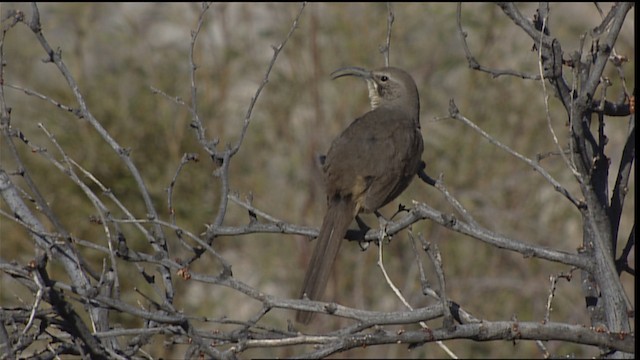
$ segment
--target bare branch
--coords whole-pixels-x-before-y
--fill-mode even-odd
[[[393,12],[392,5],[389,1],[386,4],[388,16],[387,14],[387,30],[386,41],[385,45],[379,47],[379,51],[383,54],[386,68],[390,66],[390,53],[391,37],[392,27],[395,20],[395,16]]]
[[[532,160],[524,156],[507,146],[503,144],[481,129],[471,121],[462,115],[460,113],[452,98],[450,102],[449,113],[451,117],[462,122],[477,132],[496,146],[526,163],[539,173],[552,185],[555,190],[564,196],[575,206],[580,209],[584,206],[583,202],[577,199],[564,187],[548,173],[545,169],[540,166],[538,162]]]
[[[466,39],[468,35],[462,28],[461,11],[462,4],[459,2],[457,5],[456,19],[458,35],[463,46],[468,64],[471,69],[489,73],[494,78],[501,76],[507,75],[530,80],[540,80],[540,75],[528,74],[513,70],[506,70],[492,69],[481,65],[473,55],[470,50]]]
[[[231,5],[204,3],[195,10],[189,45],[179,50],[189,54],[180,68],[189,72],[187,101],[152,86],[150,90],[176,104],[194,133],[187,145],[207,154],[213,163],[186,168],[199,157],[159,122],[149,126],[136,148],[158,145],[153,137],[166,130],[172,156],[156,169],[146,156],[135,157],[116,140],[123,130],[112,126],[129,116],[145,106],[143,101],[124,109],[90,105],[109,96],[101,87],[79,88],[96,79],[94,57],[79,40],[69,55],[92,55],[69,62],[44,36],[50,24],[34,3],[30,18],[19,10],[6,11],[0,34],[0,128],[3,146],[0,180],[2,243],[16,237],[31,255],[0,258],[0,271],[12,292],[9,306],[0,308],[0,350],[6,358],[71,357],[124,359],[158,357],[154,345],[163,341],[166,356],[230,359],[249,354],[316,358],[375,345],[417,348],[436,341],[452,357],[470,353],[457,345],[453,354],[445,342],[454,339],[516,343],[533,340],[544,357],[565,356],[555,342],[583,345],[578,356],[622,357],[635,355],[635,333],[624,326],[632,316],[633,305],[625,303],[621,272],[633,274],[634,224],[620,253],[617,241],[631,212],[626,196],[634,182],[635,138],[634,95],[626,86],[624,42],[615,43],[632,4],[617,4],[605,13],[605,6],[594,5],[601,16],[581,31],[579,50],[567,55],[547,25],[554,4],[540,3],[531,20],[518,10],[526,6],[500,2],[488,19],[503,22],[532,38],[539,62],[533,72],[483,67],[470,50],[473,44],[466,31],[488,26],[480,16],[463,25],[461,4],[457,6],[455,31],[470,68],[491,75],[541,81],[542,87],[528,87],[544,97],[544,106],[549,134],[568,166],[553,174],[535,158],[528,158],[475,125],[450,100],[448,117],[461,121],[491,143],[536,171],[579,211],[553,220],[579,229],[556,234],[545,243],[580,247],[580,239],[560,239],[581,229],[584,234],[582,246],[572,252],[526,242],[519,230],[488,229],[456,195],[460,185],[479,192],[483,183],[445,184],[445,177],[474,175],[441,173],[435,180],[424,173],[424,162],[417,176],[443,194],[432,203],[414,202],[376,230],[359,221],[360,229],[348,232],[346,241],[379,242],[379,265],[391,289],[411,311],[378,311],[392,293],[341,294],[336,302],[289,298],[282,278],[295,278],[295,242],[318,236],[318,229],[281,220],[296,211],[305,211],[301,221],[308,221],[313,207],[296,197],[314,185],[316,173],[305,174],[298,146],[309,141],[309,154],[316,151],[320,136],[307,134],[306,121],[323,109],[319,65],[313,78],[306,75],[309,46],[316,65],[327,58],[327,43],[345,37],[319,34],[330,26],[336,33],[354,30],[324,14],[353,15],[345,5],[318,5],[312,30],[319,41],[308,46],[304,27],[298,28],[306,3],[288,9],[295,12],[255,13],[242,7],[228,11]],[[496,321],[480,320],[496,316],[477,304],[478,295],[456,271],[469,257],[458,257],[445,229],[486,244],[492,255],[505,250],[553,267],[535,273],[551,281],[527,284],[538,309],[531,322],[518,322],[520,308]],[[230,55],[246,57],[242,36],[272,36],[283,23],[286,29],[268,57],[261,78],[244,109],[241,126],[220,132],[236,134],[231,140],[214,137],[205,127],[202,90],[234,100],[219,107],[240,106],[237,94],[247,91],[246,84],[205,87],[196,61],[201,45],[214,52],[215,68]],[[387,3],[386,43],[378,48],[389,66],[392,30],[412,36],[430,28],[416,18],[405,18],[408,7]],[[588,307],[581,311],[592,325],[578,324],[557,309],[566,288],[556,289],[560,279],[570,280],[576,269],[581,276],[581,290]],[[16,60],[38,61],[14,43],[32,41],[45,55],[43,70],[63,80],[63,85],[32,83]],[[98,134],[99,143],[122,167],[105,160],[108,175],[98,171],[67,141],[82,140],[85,134]],[[612,134],[626,142],[612,194],[607,194],[610,164],[604,147]],[[255,187],[254,177],[275,175],[290,189],[280,208],[268,202],[265,193],[280,190],[270,180]],[[550,123],[558,116],[548,96],[555,92],[565,109],[569,133],[566,140]],[[289,320],[295,310],[320,313],[319,322],[299,328]],[[631,116],[626,138],[606,129],[610,116]],[[418,283],[423,291],[411,294],[395,285],[388,274],[408,268],[407,289]],[[268,160],[269,173],[257,166],[268,156],[259,153],[256,162],[237,163],[262,151],[270,156],[283,149],[295,154],[291,158]],[[393,248],[383,241],[408,228],[412,248]],[[424,152],[434,169],[441,166],[439,155],[458,156],[437,145]],[[584,201],[556,180],[572,170]],[[156,36],[158,28],[136,18],[133,35],[146,31]],[[254,129],[250,123],[276,109],[279,123],[267,122]],[[309,109],[301,90],[312,80],[314,109]],[[437,84],[462,86],[460,71],[451,72],[458,78],[440,78]],[[337,281],[334,293],[359,280],[358,275]],[[235,24],[237,9],[253,22],[251,28]],[[536,267],[517,269],[517,280],[529,280]],[[439,111],[441,96],[428,96],[428,111]],[[262,113],[258,114],[258,99],[275,89]],[[493,277],[501,268],[487,270],[483,263],[477,276]],[[273,264],[282,265],[286,274],[271,278]],[[27,108],[33,104],[56,112],[53,116]],[[363,29],[348,41],[363,42],[367,32]],[[432,142],[437,131],[425,132],[425,147]],[[428,258],[435,273],[426,274],[422,261]],[[431,347],[417,350],[417,356],[432,356]],[[444,266],[454,268],[456,277],[446,278]],[[145,66],[165,59],[144,56]],[[210,202],[205,214],[198,214],[202,202]],[[370,275],[372,268],[358,267],[359,274]],[[484,101],[482,90],[468,99]],[[105,52],[100,61],[119,61]],[[228,78],[239,83],[246,81],[230,72]],[[105,110],[127,115],[102,117]],[[89,21],[83,35],[100,23]],[[249,128],[267,132],[253,138]],[[275,75],[276,62],[288,69]],[[196,183],[190,173],[204,170]],[[267,252],[266,244],[286,247]],[[28,36],[14,36],[21,25]],[[452,60],[436,55],[435,64]],[[420,92],[434,84],[425,79]],[[83,77],[73,77],[78,63]],[[607,64],[614,75],[602,76]],[[433,289],[426,276],[438,279]],[[425,234],[414,235],[415,223]],[[156,211],[164,203],[169,214]],[[119,194],[122,185],[133,192]],[[213,34],[205,46],[204,33]],[[581,312],[574,303],[568,311]],[[437,207],[449,207],[455,216]],[[166,191],[149,189],[148,183]],[[625,126],[618,118],[613,126]],[[458,150],[464,141],[454,140]],[[128,183],[113,180],[125,176]]]

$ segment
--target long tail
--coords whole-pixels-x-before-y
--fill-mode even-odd
[[[310,262],[308,266],[300,296],[302,298],[305,294],[310,299],[315,300],[319,300],[323,294],[327,284],[331,271],[344,237],[350,224],[354,218],[355,204],[351,199],[339,198],[329,200],[328,208],[322,224]],[[310,322],[314,313],[302,311],[298,311],[296,315],[296,321],[306,324]]]

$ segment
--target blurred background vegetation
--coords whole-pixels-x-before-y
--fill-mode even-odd
[[[449,190],[488,228],[519,240],[573,252],[582,244],[579,212],[531,168],[487,142],[465,126],[447,118],[449,99],[454,99],[463,114],[498,139],[530,158],[557,150],[547,127],[541,83],[505,76],[497,78],[469,69],[456,29],[456,4],[392,4],[395,15],[391,47],[391,64],[408,70],[415,77],[421,96],[421,118],[428,175],[442,175]],[[211,175],[215,167],[200,148],[189,125],[190,113],[151,90],[151,86],[186,100],[190,99],[189,60],[190,31],[196,26],[201,4],[39,3],[44,36],[62,51],[63,59],[73,73],[92,113],[121,145],[129,148],[163,218],[168,219],[166,191],[184,152],[199,152],[201,161],[189,164],[176,182],[174,203],[178,225],[200,234],[216,215],[219,193],[219,180]],[[257,102],[244,144],[231,164],[231,188],[243,197],[252,194],[255,206],[284,221],[295,224],[319,227],[326,206],[316,157],[327,150],[332,139],[369,106],[365,86],[354,80],[330,81],[329,73],[341,66],[381,67],[384,62],[378,48],[386,42],[387,10],[385,3],[309,3],[297,29],[276,63],[267,86]],[[207,16],[195,52],[200,112],[209,136],[220,138],[220,147],[237,141],[250,100],[263,77],[275,45],[283,40],[300,5],[291,3],[227,4],[214,4]],[[570,268],[497,249],[423,220],[412,228],[438,245],[442,254],[449,295],[477,317],[493,320],[539,321],[543,319],[550,276]],[[12,107],[12,126],[22,131],[33,144],[47,148],[54,157],[60,156],[38,126],[38,122],[52,132],[68,154],[106,185],[140,218],[146,217],[137,188],[121,160],[87,123],[36,98],[8,88],[8,105]],[[233,265],[234,276],[266,293],[283,297],[297,297],[313,243],[300,236],[258,234],[216,239],[216,247]],[[472,51],[483,65],[537,74],[537,59],[530,39],[493,4],[463,4],[462,22]],[[326,296],[345,305],[383,311],[404,309],[386,285],[376,264],[377,250],[361,252],[355,242],[342,247]],[[75,237],[105,244],[103,229],[88,220],[95,210],[81,191],[49,162],[22,145],[22,158],[53,209]],[[76,105],[69,88],[52,64],[42,62],[45,55],[30,31],[24,26],[12,29],[5,42],[5,83],[35,90],[71,107]],[[175,306],[193,315],[242,319],[262,305],[232,290],[176,280],[180,292]],[[594,4],[552,4],[549,28],[567,53],[579,50],[580,38],[602,20]],[[415,308],[431,302],[421,294],[414,254],[405,232],[400,234],[386,248],[386,263],[389,274]],[[533,342],[483,343],[460,340],[446,343],[460,357],[541,357]],[[558,285],[551,320],[589,325],[578,279]],[[34,257],[33,243],[23,229],[4,217],[0,219],[0,257],[26,263]],[[435,343],[411,350],[397,345],[352,350],[339,357],[445,357]],[[628,127],[628,118],[611,118],[606,121],[612,185]],[[614,50],[630,58],[625,72],[628,89],[635,89],[634,15],[631,11]],[[410,207],[412,200],[423,201],[444,212],[454,212],[438,191],[416,180],[398,201]],[[580,194],[576,183],[559,156],[544,158],[541,164],[574,194]],[[634,221],[636,178],[632,178],[619,237],[626,240]],[[549,342],[548,347],[555,355],[596,356],[599,349]],[[550,100],[552,122],[562,144],[566,144],[566,114],[553,96]],[[20,285],[2,276],[0,300],[4,307],[20,302]],[[245,210],[231,204],[224,224],[241,225],[250,221]],[[134,304],[141,298],[132,291],[134,277],[122,273],[123,298]],[[614,68],[606,70],[613,83],[607,97],[619,102],[623,92]],[[135,230],[125,228],[130,247],[148,251],[148,244]],[[273,310],[267,317],[280,326],[293,317],[293,311]],[[315,324],[320,331],[337,327],[341,320],[319,316]],[[247,356],[288,356],[296,349],[246,352]],[[100,272],[103,255],[88,249],[79,249]],[[149,351],[156,356],[171,357],[175,350],[158,342]],[[197,261],[191,271],[214,273],[213,259]],[[167,230],[173,255],[177,258],[188,255]],[[4,143],[1,158],[4,169],[16,169]],[[31,15],[28,4],[3,3],[2,10],[19,9]],[[634,301],[634,280],[625,274],[622,279]],[[520,4],[521,11],[531,18],[537,4]],[[398,200],[382,211],[389,216],[396,208]],[[121,318],[124,327],[136,320]]]

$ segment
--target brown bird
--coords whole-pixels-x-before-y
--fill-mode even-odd
[[[333,79],[345,76],[356,76],[366,80],[372,110],[352,122],[332,143],[323,165],[327,198],[327,209],[305,277],[300,297],[318,300],[322,297],[341,244],[351,222],[361,212],[374,212],[396,198],[410,183],[420,165],[423,146],[419,120],[419,96],[415,82],[409,74],[399,68],[387,67],[371,71],[356,67],[345,67],[331,73]],[[298,311],[296,317],[297,322],[310,323],[313,312]]]

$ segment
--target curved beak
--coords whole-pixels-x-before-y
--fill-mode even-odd
[[[340,77],[347,76],[353,76],[360,77],[366,79],[371,79],[372,77],[371,72],[365,69],[358,67],[343,67],[345,68],[340,68],[331,73],[331,78],[335,80]]]

